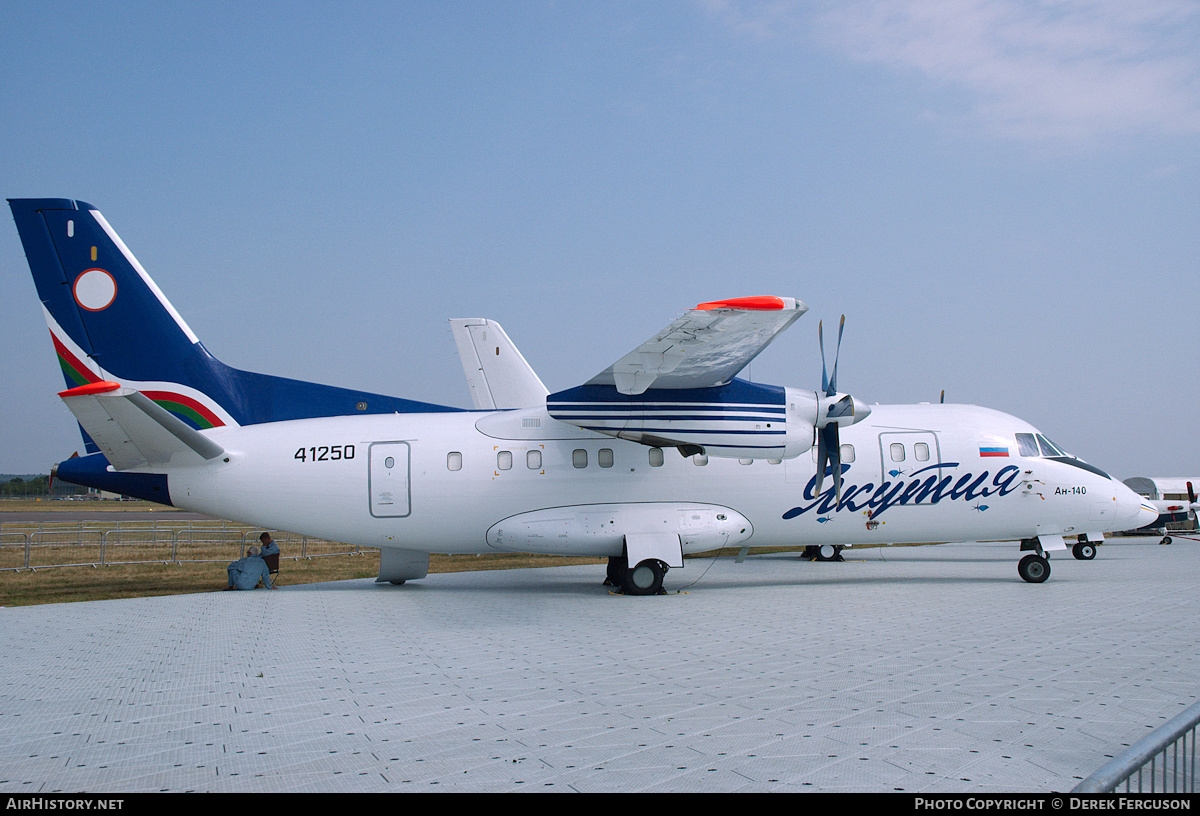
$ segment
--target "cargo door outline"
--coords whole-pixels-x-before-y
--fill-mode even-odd
[[[373,442],[369,447],[369,472],[368,485],[370,513],[375,518],[389,518],[408,517],[411,512],[410,473],[410,447],[408,442]]]

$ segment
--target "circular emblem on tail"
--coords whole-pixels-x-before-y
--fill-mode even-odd
[[[112,275],[103,269],[93,268],[84,271],[76,279],[73,286],[74,297],[81,308],[92,311],[99,311],[109,307],[115,298],[117,288],[115,280]]]

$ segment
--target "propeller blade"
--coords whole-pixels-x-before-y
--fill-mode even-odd
[[[827,396],[831,396],[837,392],[836,385],[838,364],[838,360],[840,356],[840,347],[844,330],[845,317],[843,314],[840,321],[837,345],[835,351],[835,359],[831,373],[827,392]]]
[[[820,495],[827,467],[833,476],[836,501],[840,503],[842,480],[839,433],[836,419],[855,416],[854,398],[845,394],[840,400],[824,405],[824,416],[818,419],[816,492]],[[834,362],[831,370],[827,369],[823,338],[823,321],[818,323],[818,331],[822,365],[822,390],[827,398],[837,395],[837,369],[845,323],[844,313],[840,320]]]
[[[835,350],[835,359],[831,373],[827,375],[825,354],[823,340],[823,321],[819,321],[818,329],[820,350],[822,359],[822,389],[826,396],[833,396],[836,392],[837,367],[845,321],[845,317],[843,314],[840,321],[837,343]]]
[[[826,364],[823,340],[823,321],[819,321],[818,329],[820,353],[822,360],[822,390],[826,395],[830,394],[826,368]]]
[[[838,426],[833,423],[820,429],[818,435],[818,457],[815,491],[816,495],[820,495],[827,467],[831,470],[835,491],[836,503],[840,504],[842,480]]]
[[[828,462],[828,452],[826,446],[826,441],[824,433],[824,429],[818,429],[817,434],[817,450],[816,477],[814,495],[820,495]]]
[[[823,339],[823,321],[819,321],[818,329],[820,350],[822,359],[822,389],[826,396],[833,396],[836,392],[837,367],[845,321],[845,317],[843,314],[840,321],[837,344],[835,351],[835,359],[831,374],[827,375],[826,363]]]

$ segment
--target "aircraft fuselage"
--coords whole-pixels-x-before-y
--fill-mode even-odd
[[[175,506],[250,523],[364,546],[447,553],[476,553],[500,550],[598,556],[620,555],[622,535],[649,525],[681,536],[685,554],[729,546],[853,545],[1028,538],[1118,529],[1123,519],[1136,520],[1141,502],[1123,485],[1094,469],[1042,456],[1019,456],[1015,435],[1037,431],[1014,416],[970,405],[875,406],[869,418],[842,432],[844,481],[839,503],[830,479],[814,494],[816,469],[811,452],[783,461],[692,456],[592,433],[552,419],[542,410],[332,417],[210,430],[230,460],[170,471],[170,499]]]

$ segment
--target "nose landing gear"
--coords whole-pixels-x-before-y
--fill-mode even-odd
[[[1023,557],[1018,564],[1018,573],[1023,580],[1032,583],[1041,583],[1047,580],[1050,574],[1050,568],[1049,561],[1042,555],[1035,553],[1030,553]]]

